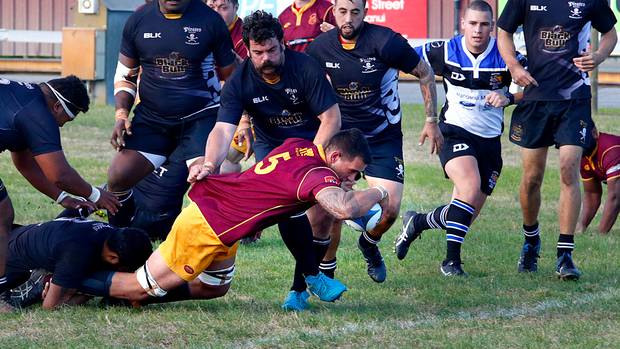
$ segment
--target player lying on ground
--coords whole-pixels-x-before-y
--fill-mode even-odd
[[[446,102],[441,112],[439,125],[446,142],[438,154],[445,174],[454,184],[451,203],[436,208],[428,214],[419,214],[408,210],[403,216],[403,230],[395,244],[395,251],[399,259],[404,259],[410,245],[425,229],[441,229],[446,231],[447,249],[446,257],[439,268],[444,275],[466,275],[461,266],[461,246],[473,220],[480,212],[488,196],[492,193],[502,169],[501,146],[500,136],[503,129],[503,108],[520,100],[523,93],[513,95],[508,92],[511,76],[491,35],[494,25],[491,5],[484,1],[472,1],[461,19],[463,34],[446,41],[431,42],[415,49],[431,66],[436,74],[443,77],[446,91]],[[526,59],[520,54],[521,61]]]
[[[152,251],[152,247],[146,232],[130,228],[116,228],[101,222],[78,219],[60,218],[49,222],[19,227],[10,232],[6,274],[7,283],[0,286],[0,295],[29,279],[32,270],[41,268],[53,273],[48,291],[43,302],[44,309],[51,309],[63,304],[77,304],[85,301],[89,298],[76,292],[77,287],[84,288],[83,283],[87,276],[96,271],[105,269],[123,271],[133,270],[143,263]],[[0,300],[0,311],[10,311],[12,307],[3,296]]]
[[[582,214],[577,229],[578,233],[586,230],[594,217],[601,203],[602,191],[602,183],[607,183],[607,199],[605,203],[601,220],[598,230],[602,233],[608,233],[614,225],[620,211],[620,136],[604,133],[598,133],[596,139],[596,147],[590,152],[585,153],[581,160],[581,176],[584,188],[583,209]]]
[[[68,163],[62,150],[59,127],[73,120],[79,112],[87,112],[89,107],[89,98],[84,84],[74,75],[65,78],[55,79],[38,85],[13,81],[0,78],[0,151],[9,150],[15,167],[35,188],[66,208],[89,207],[93,209],[97,207],[105,208],[115,213],[118,203],[117,199],[108,192],[99,190],[85,181]],[[8,234],[13,223],[14,211],[7,191],[0,178],[0,287],[5,283],[4,272]],[[66,192],[88,199],[88,201],[81,201],[68,196]]]
[[[196,183],[189,192],[190,204],[180,214],[167,238],[136,273],[114,273],[109,290],[109,296],[147,303],[175,301],[186,299],[205,299],[223,296],[228,290],[234,274],[237,243],[240,239],[304,211],[317,203],[338,219],[344,219],[363,215],[376,203],[387,204],[387,192],[381,188],[371,188],[361,191],[346,191],[341,188],[341,183],[353,183],[370,161],[370,151],[363,135],[358,129],[339,132],[329,142],[325,150],[309,141],[297,138],[291,138],[268,154],[265,159],[241,174],[210,175],[204,180]],[[319,272],[317,264],[309,263],[313,269],[303,270],[309,289],[323,301],[334,301],[347,289],[341,282],[329,278]],[[301,235],[298,243],[306,248],[312,245],[312,235]],[[305,292],[306,299],[310,296]]]

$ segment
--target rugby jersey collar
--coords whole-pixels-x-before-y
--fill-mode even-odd
[[[311,0],[310,2],[299,9],[296,8],[294,0],[291,6],[291,10],[296,17],[296,26],[302,25],[301,24],[302,18],[305,11],[306,11],[316,3],[316,0]]]

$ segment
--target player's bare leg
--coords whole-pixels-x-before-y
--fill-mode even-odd
[[[523,233],[525,239],[518,264],[518,272],[533,272],[537,271],[537,262],[541,245],[540,240],[540,231],[538,221],[538,216],[541,205],[541,190],[546,164],[548,148],[543,148],[531,149],[521,148],[522,165],[523,171],[520,186],[520,202],[523,219]]]
[[[131,189],[142,179],[154,170],[155,166],[143,155],[137,151],[128,149],[123,149],[115,155],[108,170],[108,178],[107,189],[118,197],[122,205],[116,215],[110,215],[109,220],[112,225],[123,227],[128,226],[135,209]]]
[[[387,275],[386,267],[379,249],[377,245],[383,234],[391,227],[398,217],[403,193],[403,184],[398,182],[381,178],[366,176],[367,183],[371,187],[381,186],[387,190],[389,199],[387,207],[383,207],[383,213],[381,219],[377,224],[374,229],[368,232],[363,232],[358,241],[358,245],[367,263],[367,270],[370,277],[376,282],[384,282]]]
[[[559,277],[563,279],[578,279],[581,274],[573,262],[572,257],[572,252],[574,248],[574,234],[579,216],[581,205],[581,199],[579,169],[580,162],[583,150],[581,147],[573,145],[560,146],[560,189],[559,212],[559,224],[560,232],[557,245],[557,253],[556,272]]]

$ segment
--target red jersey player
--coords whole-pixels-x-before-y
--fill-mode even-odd
[[[133,274],[117,273],[113,276],[110,296],[143,302],[148,296],[159,297],[158,302],[219,297],[226,293],[232,281],[237,244],[240,239],[303,211],[317,203],[338,219],[346,219],[363,215],[377,202],[386,205],[387,192],[384,188],[376,187],[360,191],[344,191],[342,187],[350,188],[371,160],[370,150],[363,134],[357,128],[337,133],[328,143],[324,150],[310,141],[298,138],[290,138],[267,155],[263,160],[241,174],[210,175],[203,181],[196,183],[189,193],[191,203],[180,214],[167,238],[151,256],[148,261]],[[343,284],[320,273],[317,266],[316,270],[304,273],[309,289],[323,301],[334,301],[347,289]],[[312,234],[305,238],[308,247],[312,245]]]
[[[607,183],[607,200],[604,206],[602,218],[598,229],[602,233],[608,233],[614,224],[620,211],[620,136],[603,133],[599,133],[595,149],[590,153],[582,156],[580,170],[584,188],[584,193],[582,214],[579,222],[578,231],[584,231],[592,221],[601,203],[602,189],[601,183]]]
[[[248,57],[247,49],[244,44],[242,38],[242,31],[243,23],[242,19],[237,16],[237,13],[239,6],[238,0],[207,0],[206,4],[221,15],[229,30],[233,44],[233,48],[235,52],[242,60]]]
[[[332,11],[333,5],[329,0],[294,0],[292,4],[281,13],[278,18],[283,27],[285,44],[289,48],[299,52],[304,52],[309,44],[319,35],[323,32],[334,28],[335,24],[335,19]]]

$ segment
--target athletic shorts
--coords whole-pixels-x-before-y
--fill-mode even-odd
[[[8,191],[7,191],[5,186],[1,179],[0,180],[0,202],[7,198],[8,196]]]
[[[522,147],[533,149],[547,147],[554,145],[558,147],[565,145],[576,145],[590,150],[594,145],[592,134],[594,123],[591,117],[591,99],[576,99],[561,101],[521,101],[512,113],[509,140]]]
[[[501,154],[501,145],[500,136],[489,138],[480,137],[471,133],[460,127],[441,122],[440,127],[444,139],[444,143],[439,153],[439,156],[446,178],[449,178],[445,171],[445,167],[448,161],[455,158],[463,156],[473,156],[477,160],[481,183],[481,191],[487,195],[491,195],[493,191],[501,172],[503,165]]]
[[[182,160],[186,160],[201,156],[203,156],[207,139],[216,122],[216,114],[210,112],[201,117],[186,121],[181,121],[177,124],[172,125],[158,122],[142,115],[138,110],[133,117],[131,129],[132,131],[132,136],[125,136],[126,148],[129,149],[163,156],[167,158],[177,149]]]
[[[226,260],[235,256],[239,242],[230,247],[222,243],[208,223],[197,206],[194,202],[190,202],[189,206],[184,208],[174,223],[170,232],[165,241],[160,244],[158,250],[169,268],[184,280],[189,282],[199,276],[202,271],[206,269],[215,261]]]
[[[404,175],[403,146],[403,137],[402,133],[399,129],[398,132],[392,132],[388,135],[381,135],[367,139],[369,144],[372,156],[372,162],[365,168],[364,175],[372,177],[385,179],[400,183],[404,183]]]

